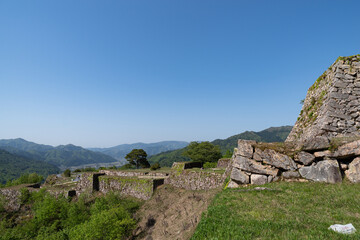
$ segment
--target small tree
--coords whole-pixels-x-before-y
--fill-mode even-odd
[[[188,157],[193,161],[206,163],[204,162],[215,162],[219,160],[222,156],[219,147],[214,145],[207,141],[205,142],[200,142],[202,143],[196,142],[192,142],[188,145],[187,149],[183,154],[184,156]]]
[[[149,162],[147,160],[147,153],[142,149],[133,149],[132,151],[125,156],[125,158],[129,163],[130,164],[135,165],[137,169],[140,167],[145,168],[149,168],[150,166]]]
[[[151,165],[150,170],[156,170],[161,168],[159,163],[153,163],[155,164]]]
[[[232,151],[228,150],[227,150],[225,154],[224,153],[223,158],[231,158],[233,154]]]
[[[64,177],[71,177],[71,170],[70,169],[66,169],[63,173]]]

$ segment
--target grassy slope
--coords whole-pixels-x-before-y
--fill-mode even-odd
[[[360,239],[360,205],[358,201],[360,198],[360,184],[355,185],[347,183],[333,185],[320,183],[296,183],[279,182],[266,185],[266,186],[277,191],[242,191],[240,190],[254,188],[254,186],[237,189],[226,189],[217,195],[202,218],[192,239],[305,239]],[[331,224],[346,224],[351,222],[359,232],[349,236],[336,233],[327,229]]]

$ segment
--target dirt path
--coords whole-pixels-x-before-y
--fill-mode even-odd
[[[213,197],[220,190],[200,191],[194,191],[175,188],[169,185],[163,185],[158,188],[151,199],[147,201],[137,213],[137,217],[140,219],[139,226],[136,230],[134,239],[156,240],[169,239],[189,239],[194,232],[196,227],[200,220],[202,212],[206,210]]]

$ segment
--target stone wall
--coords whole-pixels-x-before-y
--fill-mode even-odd
[[[94,173],[92,172],[84,172],[86,173],[82,173],[79,181],[78,181],[76,189],[77,195],[80,195],[82,192],[89,191],[91,192],[93,189],[93,177]]]
[[[217,168],[227,168],[231,159],[229,158],[221,158],[223,159],[219,159],[217,164]]]
[[[106,194],[110,191],[116,191],[122,194],[132,196],[141,199],[146,200],[152,197],[154,186],[154,180],[149,178],[126,177],[114,176],[110,176],[104,175],[99,177],[99,191]]]
[[[202,168],[203,164],[204,163],[198,162],[174,162],[172,166],[172,169],[177,170],[181,170],[195,168]]]
[[[360,121],[360,55],[346,57],[341,57],[324,72],[309,89],[299,116],[293,128],[286,141],[289,142],[295,142],[304,149],[309,150],[318,150],[328,148],[330,144],[329,139],[339,136],[359,135]]]
[[[0,189],[0,195],[5,199],[1,200],[4,201],[4,207],[6,211],[16,211],[20,209],[20,199],[19,201],[20,194],[20,190],[18,189],[6,188],[2,188],[4,189]]]
[[[112,170],[100,170],[99,172],[109,176],[121,176],[126,177],[143,176],[151,176],[160,177],[164,177],[168,175],[167,173],[153,171],[145,172],[137,172]]]
[[[38,186],[34,185],[24,184],[21,185],[4,188],[0,188],[0,191],[1,201],[3,201],[4,207],[6,211],[17,211],[19,210],[21,206],[20,201],[21,189],[24,188],[28,189],[30,192],[37,191],[39,190]]]
[[[217,188],[222,186],[223,182],[224,182],[223,173],[212,172],[202,171],[195,171],[188,169],[190,170],[184,170],[180,172],[173,172],[169,177],[165,179],[165,184],[169,184],[174,186],[178,188],[183,188],[189,190],[205,190]]]
[[[291,146],[284,143],[274,143],[272,144],[258,143],[254,141],[238,140],[238,147],[235,151],[229,167],[227,170],[231,169],[231,171],[229,187],[237,187],[242,184],[263,184],[280,180],[303,180],[332,183],[341,183],[344,177],[348,178],[350,182],[356,183],[360,182],[360,140],[353,141],[336,147],[333,151],[328,150],[318,151],[311,149],[307,151],[294,150]]]

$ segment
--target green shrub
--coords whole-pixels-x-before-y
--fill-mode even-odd
[[[207,162],[203,164],[203,168],[206,169],[212,168],[216,168],[217,164],[217,162]]]
[[[19,196],[20,203],[21,205],[25,204],[29,202],[31,197],[31,193],[30,193],[29,189],[28,189],[24,187],[25,188],[21,188],[20,191],[20,198]]]
[[[18,222],[19,217],[15,215],[12,217],[0,218],[0,239],[18,240],[27,239],[49,240],[88,239],[124,239],[130,237],[133,230],[136,226],[136,220],[132,218],[136,210],[139,209],[141,200],[126,199],[122,198],[119,194],[111,192],[105,196],[94,199],[83,193],[76,202],[69,201],[63,197],[55,197],[46,192],[42,189],[37,192],[29,192],[25,190],[22,190],[23,202],[31,203],[32,214],[31,218],[24,218]]]
[[[0,213],[4,212],[5,210],[5,205],[6,201],[4,197],[5,196],[0,195]],[[0,232],[1,230],[1,226],[0,227]],[[1,222],[0,224],[1,225]]]
[[[87,167],[87,168],[82,169],[82,172],[93,172],[98,171],[96,169],[91,167]]]
[[[80,240],[86,239],[90,240],[95,239],[122,239],[129,236],[133,230],[136,226],[136,220],[132,219],[130,215],[123,207],[119,206],[119,207],[103,211],[99,213],[92,216],[89,221],[76,226],[77,227],[72,228],[69,234],[69,239]]]
[[[131,169],[135,169],[135,167],[131,164],[127,163],[129,164],[126,164],[120,167],[119,169],[122,170]]]
[[[161,168],[159,163],[153,163],[155,164],[151,165],[150,170],[156,170]]]
[[[66,169],[63,173],[64,177],[71,177],[71,170],[70,169]]]
[[[5,186],[7,187],[12,186],[23,184],[39,183],[44,180],[43,176],[39,175],[36,173],[27,173],[22,175],[17,179],[7,182]]]
[[[233,154],[233,152],[229,150],[227,150],[225,154],[224,154],[222,158],[231,158]]]

